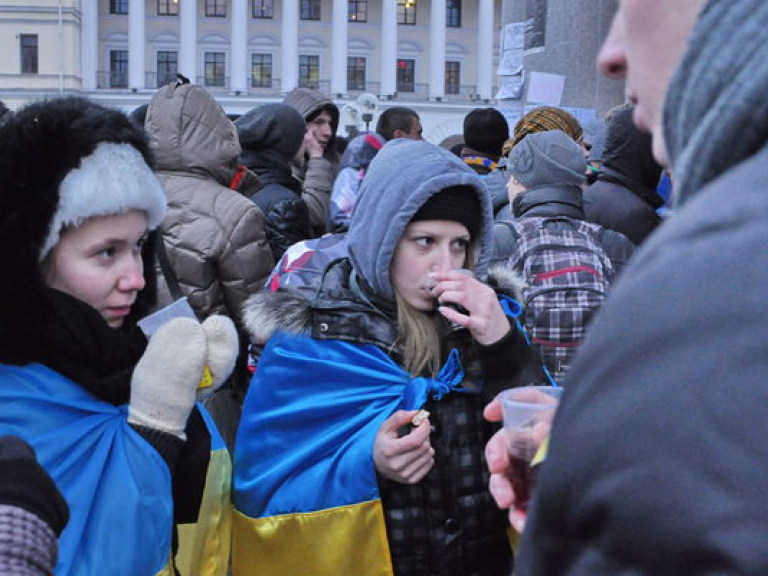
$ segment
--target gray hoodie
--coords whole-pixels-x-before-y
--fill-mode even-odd
[[[484,275],[493,250],[492,217],[492,203],[488,190],[473,171],[459,158],[447,151],[429,142],[404,139],[396,139],[387,143],[372,161],[361,186],[359,199],[353,211],[348,238],[350,259],[357,274],[363,277],[378,295],[391,301],[394,295],[390,279],[390,266],[396,246],[412,217],[433,194],[451,186],[467,186],[476,191],[483,213],[481,230],[475,242],[475,270],[479,276]]]

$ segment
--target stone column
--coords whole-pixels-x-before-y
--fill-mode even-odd
[[[282,51],[281,74],[281,91],[285,94],[298,86],[298,33],[299,5],[298,0],[283,0],[282,28],[282,38],[281,45]]]
[[[97,85],[98,59],[98,7],[96,2],[92,1],[83,1],[81,5],[81,86],[84,91],[96,90]]]
[[[331,93],[335,95],[343,94],[347,94],[347,67],[348,19],[348,0],[333,0],[333,7],[332,32],[332,60]]]
[[[230,71],[230,92],[236,94],[246,94],[248,89],[248,83],[247,40],[249,16],[248,11],[248,0],[232,0],[231,23],[231,43],[230,50],[231,54]]]
[[[197,0],[179,0],[180,22],[180,50],[178,68],[179,72],[189,78],[192,83],[198,83],[197,72]]]
[[[128,85],[131,90],[137,90],[145,88],[145,0],[129,0],[129,30],[128,34],[129,40],[128,69]]]
[[[445,64],[446,42],[446,0],[432,0],[431,8],[430,27],[430,58],[429,81],[429,95],[430,99],[442,99],[445,91]]]
[[[478,27],[478,41],[477,48],[478,52],[477,69],[477,85],[476,93],[483,100],[492,98],[493,78],[493,65],[494,57],[493,50],[495,29],[494,31],[494,0],[479,0]]]
[[[380,95],[387,96],[394,94],[396,90],[397,41],[397,0],[382,0],[382,28],[381,32],[380,77]]]

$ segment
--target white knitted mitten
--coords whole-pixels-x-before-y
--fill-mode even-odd
[[[205,363],[210,372],[210,379],[203,378],[203,382],[197,393],[197,400],[201,401],[208,397],[223,384],[233,371],[239,353],[239,341],[237,332],[233,322],[228,316],[214,315],[207,318],[202,324],[207,340],[207,358]]]
[[[152,337],[132,376],[128,422],[168,433],[182,439],[186,438],[184,432],[188,418],[196,399],[196,391],[202,375],[207,355],[206,333],[200,323],[190,318],[175,318],[157,330]]]

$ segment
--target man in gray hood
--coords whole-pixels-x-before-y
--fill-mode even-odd
[[[611,574],[659,576],[689,574],[760,576],[767,574],[768,494],[762,483],[768,475],[768,385],[768,225],[768,117],[765,94],[768,89],[768,4],[763,0],[620,0],[616,19],[597,62],[605,74],[626,79],[637,125],[652,132],[655,158],[673,170],[677,210],[639,249],[596,319],[574,365],[553,426],[548,456],[538,478],[516,570],[519,576],[557,574],[580,575]],[[503,472],[505,451],[501,434],[486,452],[494,475],[491,486],[499,505],[512,505],[514,496]],[[496,403],[486,410],[490,417],[499,416]],[[520,510],[513,510],[512,519],[520,528]]]

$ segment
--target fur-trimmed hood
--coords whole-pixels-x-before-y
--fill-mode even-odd
[[[253,295],[245,302],[243,312],[243,323],[254,343],[263,344],[277,331],[285,331],[297,334],[307,334],[311,332],[312,324],[312,300],[308,299],[304,293],[288,288],[273,292],[260,292]],[[517,272],[504,265],[495,265],[489,269],[486,281],[498,293],[509,296],[520,302],[525,282]]]
[[[165,209],[163,191],[151,171],[152,159],[144,133],[123,113],[100,105],[83,98],[67,97],[30,104],[14,114],[0,129],[0,265],[4,273],[0,283],[0,361],[21,364],[33,361],[40,353],[42,335],[53,317],[53,303],[44,279],[40,258],[57,240],[60,226],[76,224],[81,220],[94,215],[112,214],[136,207],[152,212],[152,221],[158,221]],[[141,300],[154,298],[154,278],[147,274],[148,286],[138,295]],[[126,187],[125,179],[132,179],[135,185]],[[146,253],[145,267],[152,256]]]

